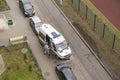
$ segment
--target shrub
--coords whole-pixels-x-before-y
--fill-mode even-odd
[[[9,9],[9,8],[6,1],[4,0],[0,0],[0,11],[4,11]]]

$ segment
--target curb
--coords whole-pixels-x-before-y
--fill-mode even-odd
[[[74,27],[67,17],[65,15],[61,9],[59,7],[54,0],[52,0],[52,1],[56,7],[65,18],[67,21],[71,26],[75,32],[83,42],[87,47],[90,51],[95,57],[100,64],[101,64],[104,69],[108,74],[111,78],[113,80],[112,77],[112,76],[108,69],[106,69],[104,64],[98,57],[95,53],[87,43],[84,39]]]
[[[25,42],[28,48],[29,49],[32,56],[38,68],[39,73],[40,71],[40,75],[41,75],[43,80],[46,80],[44,75],[38,62],[36,58],[35,57],[35,56],[32,51],[30,47],[29,42]]]

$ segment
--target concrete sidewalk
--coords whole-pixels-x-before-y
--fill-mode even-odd
[[[0,31],[3,31],[8,29],[8,26],[6,16],[4,14],[0,14]]]

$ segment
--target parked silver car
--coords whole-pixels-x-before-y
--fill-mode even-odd
[[[34,16],[29,18],[29,22],[31,27],[37,36],[39,33],[39,28],[42,24],[42,23],[39,17],[38,16]]]

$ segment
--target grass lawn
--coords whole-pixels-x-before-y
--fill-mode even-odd
[[[0,49],[0,53],[2,56],[6,67],[6,71],[0,76],[0,80],[44,80],[42,75],[39,69],[38,68],[36,63],[33,57],[32,56],[31,52],[27,45],[28,44],[22,44],[24,43],[12,46],[6,47],[6,48],[4,47]]]
[[[0,11],[4,11],[9,9],[9,7],[6,2],[6,0],[0,0]]]

